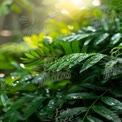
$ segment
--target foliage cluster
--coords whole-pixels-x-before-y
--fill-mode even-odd
[[[0,91],[0,108],[0,120],[3,122],[8,122],[27,121],[32,122],[36,121],[45,122],[49,121],[52,122],[62,122],[66,121],[85,122],[121,122],[122,118],[122,79],[121,71],[122,69],[122,42],[122,32],[120,23],[118,18],[111,22],[107,22],[103,20],[102,21],[98,28],[91,25],[92,26],[85,27],[76,32],[72,33],[67,36],[63,36],[53,41],[49,40],[52,38],[43,38],[40,42],[40,38],[36,38],[39,47],[27,54],[22,59],[26,65],[21,64],[21,65],[16,64],[17,70],[9,75],[0,79],[1,86]],[[66,72],[70,73],[69,77],[67,78]],[[118,73],[113,73],[115,69]],[[64,75],[60,76],[63,71]],[[26,38],[27,40],[32,38]],[[54,79],[52,78],[57,77]]]

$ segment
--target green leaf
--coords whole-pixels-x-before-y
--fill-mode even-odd
[[[5,114],[4,117],[5,118],[9,116],[18,109],[22,107],[24,103],[25,103],[32,99],[32,98],[25,96],[23,97],[14,103],[8,110]]]
[[[71,68],[76,65],[80,62],[86,59],[86,58],[90,56],[91,55],[77,53],[75,54],[71,54],[70,56],[66,56],[66,58],[62,61],[64,62],[59,62],[58,67],[57,65],[57,69],[58,71],[66,67],[67,65],[70,69]]]
[[[61,44],[63,48],[64,49],[66,54],[71,54],[72,52],[72,47],[71,49],[70,43],[66,42],[61,42]]]
[[[98,97],[98,96],[92,93],[73,93],[66,95],[65,99],[66,98],[67,99],[94,99]]]
[[[99,62],[105,55],[99,54],[95,54],[97,55],[93,56],[86,60],[86,61],[83,65],[80,71],[80,73],[86,70],[91,67],[95,64]]]
[[[121,102],[118,100],[114,98],[105,96],[101,98],[101,101],[110,106],[113,106],[115,109],[122,110],[122,102]]]
[[[32,102],[28,104],[29,105],[25,108],[23,118],[26,119],[32,115],[37,109],[38,108],[39,108],[41,104],[45,99],[46,98],[40,97],[35,98],[37,99],[32,100]]]
[[[39,48],[42,48],[42,50],[45,54],[49,54],[50,50],[49,51],[48,47],[44,46]]]
[[[72,53],[71,55],[65,55],[64,57],[60,58],[54,62],[50,65],[49,70],[57,69],[57,71],[59,71],[65,67],[71,62],[67,61],[71,58],[69,57],[72,57]],[[60,68],[59,66],[60,64]]]
[[[57,98],[56,97],[54,99],[52,99],[48,102],[48,104],[40,110],[40,114],[42,118],[44,116],[45,113],[46,117],[52,118],[55,115],[55,117],[57,116],[59,108],[61,108],[62,106],[65,103],[65,100],[64,99],[60,99],[62,97],[62,94],[55,95],[57,96]],[[54,112],[56,110],[56,112]],[[58,97],[59,96],[59,97]],[[58,98],[59,98],[59,99]],[[57,113],[56,113],[57,112]],[[56,115],[55,115],[56,114]]]
[[[74,66],[80,63],[81,61],[83,61],[89,57],[95,54],[77,53],[76,54],[72,54],[72,57],[69,59],[70,62],[69,62],[69,68],[72,68]],[[68,60],[68,59],[67,60]]]
[[[89,122],[103,122],[103,121],[97,118],[92,116],[88,116],[87,119]]]
[[[89,39],[84,42],[84,46],[88,46],[92,39]]]
[[[119,87],[113,89],[109,92],[112,92],[110,93],[117,97],[121,97],[122,95],[122,90],[121,86],[117,86]]]
[[[77,116],[82,113],[86,112],[87,110],[87,108],[85,107],[78,107],[69,109],[64,110],[60,110],[64,112],[60,112],[58,117],[56,118],[61,119],[62,119],[76,115]],[[55,111],[57,112],[58,115],[59,110]]]
[[[102,19],[101,21],[104,31],[108,31],[109,29],[108,23],[104,20],[106,19]]]
[[[77,122],[83,122],[82,118],[79,118],[79,117],[74,121]]]
[[[33,91],[34,91],[38,88],[33,84],[29,84],[31,83],[24,85],[21,86],[23,87],[20,87],[20,90]]]
[[[86,34],[84,33],[80,34],[82,33],[78,34],[73,34],[70,36],[68,36],[62,39],[65,41],[68,41],[69,42],[77,40],[78,41],[85,38],[89,37],[91,34]]]
[[[114,44],[113,45],[117,43],[117,41],[118,43],[121,37],[121,34],[119,33],[117,33],[113,36],[112,36],[110,44]]]
[[[59,59],[52,63],[50,67],[49,66],[49,70],[55,69],[55,70],[59,71],[67,66],[70,68],[71,68],[76,65],[80,63],[82,61],[89,57],[90,56],[95,54],[78,53],[73,53],[75,54],[66,55],[63,57]]]
[[[82,53],[86,53],[88,48],[88,46],[83,46],[83,48],[81,50]]]
[[[105,78],[106,79],[102,81],[102,83],[105,83],[107,80],[108,79],[113,75],[114,71],[114,65],[117,64],[117,60],[112,60],[108,61],[105,65],[105,69],[103,73],[103,74]]]
[[[91,83],[87,83],[83,82],[85,83],[81,83],[81,87],[83,87],[84,89],[84,87],[91,90],[102,91],[104,91],[108,89],[108,87],[105,87],[101,86]]]
[[[35,58],[38,57],[40,57],[38,53],[36,51],[32,50],[31,53]]]
[[[10,105],[10,101],[8,97],[5,93],[4,93],[0,95],[1,100],[3,105],[6,107],[9,105]]]
[[[73,41],[72,44],[72,49],[74,53],[80,53],[80,49],[78,41]]]
[[[20,79],[20,76],[18,76],[13,79],[11,78],[13,77],[10,76],[6,77],[5,82],[7,85],[13,85],[11,84]]]
[[[105,33],[99,37],[96,41],[96,43],[95,41],[96,45],[100,44],[101,42],[105,41],[105,39],[110,35],[107,33]]]
[[[24,120],[21,114],[17,111],[15,111],[15,112],[11,114],[11,115],[7,120],[7,122],[9,121],[10,122],[18,122],[18,120],[22,120],[23,121]]]
[[[103,106],[98,105],[94,105],[92,108],[95,112],[108,120],[110,120],[114,122],[121,122],[121,121],[117,114],[116,114],[107,108]]]
[[[31,59],[34,59],[34,56],[32,54],[26,53],[25,54],[26,56]]]

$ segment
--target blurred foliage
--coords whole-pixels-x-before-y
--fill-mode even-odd
[[[8,14],[12,11],[13,11],[19,14],[20,13],[22,12],[21,8],[20,4],[21,5],[27,9],[25,10],[31,11],[32,4],[30,4],[32,3],[27,0],[26,1],[22,0],[16,1],[18,0],[2,0],[0,4],[0,16],[3,16]]]
[[[45,26],[47,34],[51,35],[53,37],[59,37],[61,33],[62,34],[66,35],[72,32],[73,31],[80,29],[80,28],[88,25],[92,22],[90,20],[94,18],[94,19],[98,19],[102,17],[102,12],[100,11],[96,8],[94,9],[87,9],[83,10],[75,11],[77,13],[73,14],[72,12],[67,15],[61,15],[62,18],[67,18],[63,20],[58,19],[60,18],[49,19],[46,21],[46,25]]]
[[[119,18],[122,19],[121,17],[122,11],[122,1],[120,0],[101,0],[103,6],[101,6],[102,11],[105,13],[105,16],[108,16],[108,20],[110,16],[110,20],[111,19]]]
[[[75,6],[69,1],[70,4],[67,7],[65,1],[53,1],[47,2],[44,0],[40,2],[38,0],[34,2],[35,1],[23,0],[2,0],[0,6],[3,6],[7,8],[7,9],[6,13],[1,11],[1,16],[10,15],[8,14],[13,13],[17,16],[20,16],[20,20],[16,20],[20,25],[18,26],[20,30],[14,31],[14,32],[10,30],[12,34],[17,38],[14,39],[12,38],[13,41],[10,41],[15,43],[7,43],[2,46],[1,47],[0,51],[1,57],[0,61],[5,63],[7,65],[0,65],[0,69],[5,69],[10,67],[11,69],[11,62],[16,60],[19,61],[20,53],[22,56],[25,51],[30,50],[27,48],[34,48],[38,47],[38,43],[40,43],[44,38],[49,41],[53,41],[58,38],[63,34],[63,35],[67,35],[81,28],[90,24],[90,18],[93,18],[98,19],[102,17],[102,12],[96,7],[89,5],[88,4],[88,8],[86,8],[80,9],[79,7]],[[24,36],[24,40],[29,44],[26,45],[22,40]],[[39,37],[34,34],[39,34]],[[31,36],[32,34],[32,38],[28,37],[29,36]],[[64,13],[68,11],[68,14]],[[41,34],[42,30],[44,34]]]
[[[43,46],[42,41],[43,43],[43,39],[46,38],[45,34],[42,33],[38,35],[33,34],[31,37],[27,36],[23,37],[24,41],[26,41],[30,47],[36,48],[40,46]]]
[[[25,43],[8,43],[10,44],[6,43],[8,44],[4,44],[0,46],[0,63],[1,61],[0,66],[0,70],[7,70],[15,68],[14,67],[12,64],[12,62],[20,61],[20,59],[18,57],[22,56],[24,53],[29,51],[30,49],[30,47]]]
[[[43,32],[54,37],[57,37],[61,35],[62,34],[67,34],[71,32],[72,30],[76,30],[80,28],[78,27],[87,26],[90,22],[90,18],[100,18],[104,15],[102,15],[102,11],[97,7],[94,7],[91,3],[85,2],[87,3],[83,8],[79,6],[73,4],[71,0],[68,0],[69,4],[67,6],[65,1],[59,1],[53,0],[49,2],[47,2],[44,0],[41,1],[37,0],[35,2],[35,4],[33,0],[30,1],[28,0],[25,1],[23,0],[4,0],[0,6],[2,7],[3,5],[6,9],[5,13],[1,11],[1,16],[3,15],[10,14],[10,12],[13,12],[17,14],[16,16],[23,16],[21,15],[25,16],[19,19],[21,19],[19,24],[23,24],[24,28],[23,32],[26,31],[24,34],[28,34],[29,35],[34,34],[38,34],[41,32]]]
[[[0,1],[0,16],[7,15],[10,11],[10,7],[12,4],[13,0],[7,0],[3,1]]]

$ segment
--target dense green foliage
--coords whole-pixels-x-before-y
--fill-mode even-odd
[[[109,20],[110,17],[111,19],[115,19],[117,16],[117,18],[121,18],[122,10],[122,1],[120,0],[102,0],[103,6],[105,6],[100,9],[104,9],[103,10],[106,16],[107,14]]]
[[[54,11],[54,6],[49,2],[47,7],[45,1],[42,2],[42,9],[37,8],[33,11],[34,5],[28,0],[2,0],[0,3],[0,16],[7,15],[12,11],[19,14],[22,12],[22,8],[26,8],[30,15],[35,14],[34,19],[34,23],[24,30],[30,35],[28,29],[32,30],[34,28],[40,31],[37,26],[42,27],[46,25],[44,29],[45,34],[35,35],[32,31],[33,35],[29,37],[24,37],[24,40],[30,44],[28,46],[25,42],[19,44],[15,43],[11,45],[1,46],[0,57],[0,70],[5,70],[6,75],[0,73],[0,122],[71,122],[122,122],[122,29],[121,20],[116,17],[121,18],[121,0],[101,0],[102,4],[99,8],[83,9],[85,10],[76,9],[77,12],[69,11],[69,16],[64,15],[57,18],[61,14],[60,10]],[[46,15],[41,22],[43,26],[40,26],[40,21],[36,20],[39,16],[40,12]],[[57,21],[61,21],[63,17],[67,17],[61,22]],[[17,58],[22,56],[21,60]],[[26,52],[24,56],[22,52]],[[44,11],[43,8],[48,8]],[[50,13],[47,12],[52,9]],[[47,19],[47,22],[43,21]]]
[[[115,19],[115,21],[107,23],[105,20],[101,20],[101,24],[97,25],[97,27],[91,25],[69,35],[58,38],[57,40],[51,41],[50,38],[43,38],[39,40],[38,47],[34,50],[30,51],[30,53],[26,53],[22,59],[26,65],[20,64],[21,65],[15,64],[17,70],[6,77],[1,79],[1,85],[0,92],[1,96],[0,103],[0,120],[4,122],[8,122],[27,121],[32,122],[36,121],[43,122],[67,122],[71,121],[80,122],[121,122],[122,118],[122,79],[121,71],[122,61],[121,57],[122,53],[122,33],[121,26],[119,22],[119,19]]]

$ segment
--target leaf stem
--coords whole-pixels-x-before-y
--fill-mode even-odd
[[[109,90],[103,91],[105,92],[101,94],[89,107],[82,120],[82,122],[84,122],[85,119],[93,105],[104,95],[111,89],[107,89]]]

